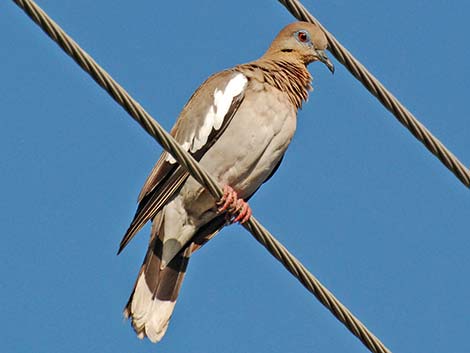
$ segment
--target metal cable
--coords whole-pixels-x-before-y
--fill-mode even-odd
[[[40,8],[31,0],[12,0],[22,9],[41,27],[48,36],[52,39],[88,73],[92,76],[95,81],[110,94],[113,99],[119,104],[166,150],[182,165],[186,168],[195,179],[209,190],[215,199],[219,199],[222,195],[222,191],[217,182],[206,172],[196,162],[151,116],[80,47]],[[343,305],[281,244],[252,216],[244,225],[258,241],[296,277],[326,308],[356,336],[357,336],[370,351],[376,353],[391,353],[388,349]]]
[[[335,37],[323,27],[319,21],[297,0],[277,0],[282,4],[290,11],[293,16],[302,21],[310,22],[316,24],[324,31],[329,43],[329,49],[339,62],[341,62],[351,73],[355,77],[365,86],[367,90],[379,100],[385,108],[391,112],[398,120],[402,124],[460,180],[465,186],[470,187],[470,170],[457,159],[426,127],[422,125],[412,113],[404,106],[345,48],[341,45]]]

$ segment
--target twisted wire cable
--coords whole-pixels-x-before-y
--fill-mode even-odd
[[[329,43],[329,49],[339,62],[340,62],[349,70],[351,74],[363,84],[369,92],[377,98],[387,110],[389,110],[398,120],[403,125],[432,153],[466,186],[470,188],[470,170],[460,162],[458,158],[454,155],[423,125],[417,119],[407,108],[382,85],[380,81],[376,78],[344,47],[339,42],[298,0],[277,0],[286,7],[293,16],[302,21],[310,22],[316,24],[324,31]]]
[[[39,7],[31,0],[12,0],[28,14],[32,20],[38,24],[48,36],[56,42],[85,71],[119,104],[166,150],[200,183],[207,188],[214,198],[219,199],[222,195],[222,190],[216,181],[206,172],[201,168],[191,155],[181,148],[177,142],[105,71],[82,49]],[[302,284],[308,290],[341,322],[373,353],[391,353],[378,338],[377,338],[327,289],[280,243],[252,216],[244,225],[256,239],[260,243],[294,275]]]

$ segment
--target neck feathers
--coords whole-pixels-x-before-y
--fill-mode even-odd
[[[301,108],[303,101],[306,101],[308,97],[308,92],[312,90],[311,81],[312,81],[312,77],[304,64],[295,63],[285,60],[272,60],[261,58],[263,59],[239,66],[245,71],[247,69],[253,73],[252,77],[268,84],[287,94],[291,102],[297,109]]]

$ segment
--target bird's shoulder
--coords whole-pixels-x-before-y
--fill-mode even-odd
[[[182,147],[198,159],[202,156],[223,131],[236,112],[244,97],[248,79],[244,74],[235,68],[232,68],[213,74],[197,88],[183,108],[170,133]],[[169,153],[164,151],[147,178],[139,196],[139,202],[156,187],[167,175],[175,170],[176,161]]]
[[[211,109],[217,110],[221,109],[220,103],[229,103],[238,95],[244,92],[246,86],[247,80],[246,76],[235,68],[232,68],[213,74],[198,87],[191,96],[179,115],[177,120],[171,131],[171,133],[179,143],[183,143],[182,138],[188,130],[195,130],[199,125],[203,125],[209,113]],[[232,92],[225,92],[229,85]],[[226,98],[225,102],[220,98]]]
[[[206,150],[214,138],[218,138],[217,132],[222,133],[225,128],[235,114],[244,97],[248,81],[247,77],[235,68],[222,71],[211,76],[203,83],[196,90],[183,108],[176,122],[171,131],[172,136],[178,141],[183,148],[193,154],[199,151]],[[175,160],[169,155],[167,160],[174,164]]]

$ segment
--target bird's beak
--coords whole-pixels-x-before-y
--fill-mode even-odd
[[[316,53],[318,57],[319,61],[320,61],[326,65],[331,72],[333,74],[334,74],[335,68],[333,64],[328,57],[324,50],[316,50]]]

